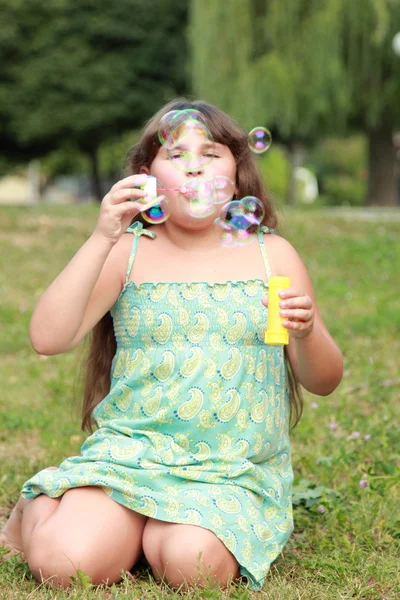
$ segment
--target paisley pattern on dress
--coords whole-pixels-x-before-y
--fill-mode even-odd
[[[114,500],[139,513],[168,522],[197,525],[211,530],[234,555],[253,589],[261,588],[271,564],[279,555],[293,528],[291,499],[292,473],[288,430],[289,406],[287,370],[282,346],[270,346],[263,343],[268,314],[260,299],[267,291],[267,284],[261,280],[209,284],[205,282],[185,283],[134,284],[129,278],[140,235],[155,236],[136,222],[129,230],[135,235],[128,267],[127,282],[112,310],[117,349],[112,365],[110,392],[94,410],[97,429],[83,444],[80,456],[68,458],[54,471],[43,470],[24,484],[23,495],[28,499],[43,493],[57,498],[70,488],[89,485],[100,486]],[[261,232],[259,239],[268,277],[269,269]]]

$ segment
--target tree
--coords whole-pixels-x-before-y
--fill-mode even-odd
[[[368,175],[368,192],[367,203],[371,205],[397,205],[400,200],[397,194],[395,172],[395,155],[393,141],[394,130],[400,127],[400,57],[395,54],[392,47],[393,36],[400,30],[400,2],[396,0],[369,0],[364,3],[347,3],[346,10],[342,10],[344,30],[344,63],[348,76],[353,102],[350,112],[350,125],[366,130],[369,142]]]
[[[293,150],[299,142],[309,143],[324,135],[342,133],[350,127],[366,128],[370,136],[370,181],[369,202],[391,204],[395,203],[394,155],[391,142],[393,128],[400,125],[399,103],[400,83],[400,59],[393,54],[391,44],[396,24],[400,23],[400,2],[396,0],[366,0],[362,3],[343,0],[231,0],[228,4],[222,0],[192,0],[189,19],[193,66],[193,85],[195,92],[224,108],[247,126],[266,125]],[[386,165],[386,177],[377,176]],[[206,40],[202,41],[208,22]]]
[[[187,14],[187,1],[177,3],[172,0],[119,0],[113,3],[106,0],[80,0],[79,4],[66,0],[0,0],[1,23],[0,32],[0,55],[3,84],[0,93],[0,114],[6,122],[5,132],[18,148],[39,146],[51,150],[67,142],[74,142],[91,160],[95,194],[101,200],[102,194],[98,164],[98,150],[105,141],[114,139],[124,131],[137,128],[166,100],[185,91],[185,70],[181,60],[185,53],[185,30]]]

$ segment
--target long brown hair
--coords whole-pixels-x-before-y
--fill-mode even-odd
[[[168,111],[194,109],[204,116],[213,140],[229,147],[235,159],[237,167],[236,184],[239,198],[252,195],[258,198],[264,204],[265,214],[262,224],[276,230],[277,225],[277,216],[270,198],[264,186],[252,153],[248,145],[248,134],[241,126],[225,113],[214,106],[202,101],[192,101],[182,98],[170,102],[151,118],[145,126],[140,140],[128,153],[124,172],[125,176],[138,173],[143,165],[149,169],[161,146],[158,135],[159,122]],[[82,428],[91,432],[93,424],[92,412],[95,407],[109,393],[111,377],[111,363],[116,351],[116,344],[111,316],[109,311],[92,330],[89,350],[86,362],[86,370],[82,416]],[[300,387],[287,361],[288,367],[291,423],[294,427],[301,418],[303,403]],[[132,220],[141,222],[145,228],[149,225],[139,215]]]

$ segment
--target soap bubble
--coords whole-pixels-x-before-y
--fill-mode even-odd
[[[248,144],[250,148],[254,153],[259,154],[263,153],[268,150],[272,142],[272,138],[271,134],[269,130],[263,127],[254,127],[250,132],[248,136]]]
[[[194,109],[187,109],[185,110],[173,110],[168,112],[160,119],[158,133],[159,140],[162,145],[166,144],[171,133],[185,121],[191,119],[202,123],[206,126],[206,121],[205,117],[201,112]]]
[[[222,204],[227,202],[231,200],[234,194],[235,188],[235,183],[229,177],[223,176],[218,175],[214,177],[215,196],[214,200],[215,204]]]
[[[264,208],[260,200],[253,196],[247,196],[240,200],[232,201],[225,205],[223,207],[220,214],[221,219],[233,227],[239,230],[248,230],[253,233],[260,226],[265,214]]]
[[[185,194],[189,201],[189,211],[193,217],[203,218],[212,214],[215,210],[215,196],[216,192],[213,180],[207,180],[199,178],[195,178],[185,183]]]
[[[236,245],[235,236],[232,227],[223,221],[219,218],[214,221],[214,225],[216,230],[217,239],[220,244],[225,247],[233,247]]]
[[[165,144],[167,152],[172,164],[179,170],[186,172],[193,172],[201,170],[215,158],[215,145],[211,134],[206,125],[199,121],[194,119],[188,118],[171,131]],[[201,138],[199,152],[194,153],[188,149],[187,138],[193,134]]]
[[[141,213],[144,220],[151,224],[160,224],[166,221],[170,215],[169,203],[166,197],[160,197],[158,203],[152,206],[146,210]]]
[[[259,199],[253,196],[248,196],[238,200],[232,201],[224,205],[221,210],[219,219],[214,222],[216,226],[218,240],[222,245],[232,247],[230,246],[247,244],[255,239],[255,235],[258,231],[264,217],[265,211],[263,206]]]

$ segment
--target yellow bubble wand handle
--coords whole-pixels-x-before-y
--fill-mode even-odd
[[[290,287],[290,278],[279,276],[269,277],[268,283],[269,287],[268,300],[268,316],[267,329],[265,335],[265,344],[282,345],[287,345],[289,342],[289,331],[282,325],[283,319],[280,315],[280,305],[279,307],[280,298],[278,292],[284,289]]]

